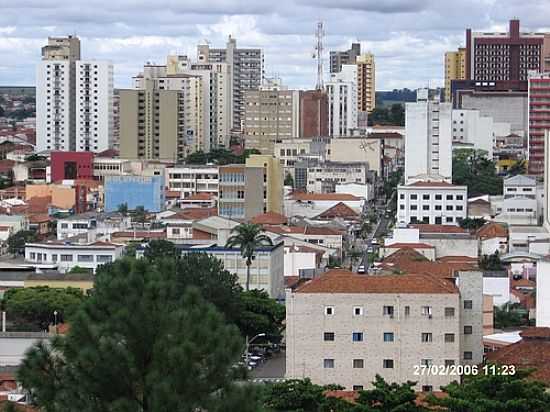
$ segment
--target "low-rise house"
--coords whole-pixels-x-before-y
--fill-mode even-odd
[[[345,223],[350,224],[355,224],[360,222],[361,218],[360,213],[344,203],[341,202],[328,209],[322,212],[318,215],[313,218],[316,220],[329,221],[340,220]]]
[[[91,212],[87,212],[62,218],[57,220],[57,239],[61,240],[80,235],[87,234],[90,242],[103,237],[109,239],[114,232],[123,231],[130,228],[131,224],[130,217],[118,212],[103,213]]]
[[[200,220],[208,217],[217,215],[217,208],[207,208],[195,207],[193,208],[186,208],[162,219],[161,222],[165,224],[166,228],[166,239],[174,241],[193,238],[193,234],[192,225],[194,221]]]
[[[205,192],[200,192],[202,193],[193,194],[186,197],[179,197],[176,202],[181,209],[188,208],[195,208],[199,207],[206,208],[213,208],[217,206],[216,196],[214,194]]]
[[[444,280],[428,275],[363,276],[342,270],[331,270],[323,275],[299,286],[293,291],[287,289],[286,304],[287,309],[286,326],[286,377],[290,379],[310,378],[316,384],[338,384],[349,390],[369,389],[377,373],[390,382],[403,383],[409,381],[416,382],[416,390],[431,391],[458,379],[450,374],[425,374],[420,369],[435,365],[449,366],[481,363],[483,354],[482,337],[482,281],[480,272],[460,272],[454,279]]]
[[[393,243],[389,245],[381,247],[379,252],[381,257],[384,258],[391,255],[401,249],[410,248],[414,250],[424,256],[429,260],[434,261],[436,257],[435,254],[435,247],[426,243],[397,243]]]
[[[43,236],[48,235],[51,231],[51,227],[50,225],[51,219],[48,214],[34,214],[29,216],[29,228],[35,231],[38,235]]]
[[[486,224],[477,230],[476,234],[479,240],[479,252],[481,256],[494,254],[496,251],[501,255],[508,253],[508,231],[505,225],[491,222]]]
[[[341,253],[343,245],[344,234],[340,231],[335,230],[327,227],[307,226],[281,226],[264,226],[268,236],[272,237],[280,235],[285,235],[299,239],[315,245],[322,245],[330,248],[335,249]]]
[[[91,243],[82,243],[66,241],[48,241],[44,242],[28,243],[25,246],[25,262],[40,267],[42,266],[57,267],[59,271],[64,273],[77,266],[86,269],[90,269],[95,273],[97,267],[103,264],[110,263],[121,257],[124,250],[124,245],[107,242],[98,241]]]
[[[321,262],[322,264],[323,251],[307,246],[301,246],[293,245],[284,247],[284,276],[299,276],[304,277],[311,273],[316,273],[318,269],[322,269]]]
[[[125,231],[115,232],[111,234],[111,241],[120,244],[138,243],[147,242],[153,240],[159,240],[166,239],[166,234],[165,230],[127,230]]]
[[[496,221],[506,223],[510,225],[535,225],[539,224],[541,213],[542,203],[540,199],[539,189],[536,179],[527,176],[517,175],[512,177],[505,179],[503,183],[503,195],[499,197],[497,196],[491,198],[493,210],[496,215],[494,219]]]
[[[266,225],[286,225],[288,222],[288,218],[281,214],[273,212],[267,212],[253,217],[249,222],[253,224]]]
[[[343,203],[358,213],[361,213],[365,204],[365,199],[351,194],[341,193],[310,193],[294,192],[285,198],[285,205],[284,209],[286,217],[301,216],[307,218],[312,218],[317,216],[326,210],[331,208],[340,203]]]
[[[277,299],[284,299],[284,244],[281,242],[270,246],[263,246],[255,249],[253,262],[250,268],[250,289],[259,289],[264,290],[268,293],[270,297]],[[175,246],[180,250],[182,254],[193,253],[206,253],[220,260],[227,271],[237,274],[241,286],[245,287],[247,270],[246,259],[242,257],[240,249],[236,248],[228,248],[214,243],[208,246],[196,245],[198,246],[180,245]]]
[[[0,215],[0,227],[4,228],[3,234],[7,232],[8,237],[11,234],[16,233],[23,230],[29,230],[29,222],[28,218],[24,215]]]

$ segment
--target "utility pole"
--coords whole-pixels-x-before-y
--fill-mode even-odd
[[[316,39],[315,51],[312,57],[317,59],[317,77],[316,90],[323,90],[324,86],[323,75],[323,62],[322,57],[324,49],[323,43],[323,39],[325,34],[322,21],[317,22],[317,27],[315,35]]]

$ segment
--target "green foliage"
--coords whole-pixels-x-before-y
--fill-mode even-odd
[[[401,169],[397,169],[397,170],[389,174],[387,178],[384,182],[383,189],[386,198],[389,198],[392,194],[393,192],[397,190],[397,186],[401,183],[403,174],[403,170]]]
[[[250,277],[250,267],[256,249],[262,246],[268,245],[272,245],[271,238],[264,234],[263,235],[264,229],[259,225],[247,223],[244,223],[232,229],[232,234],[226,242],[226,247],[231,248],[240,248],[242,257],[246,259],[247,270],[246,283],[246,290],[249,291]]]
[[[256,149],[245,149],[241,155],[236,155],[228,149],[215,149],[206,153],[202,151],[198,151],[189,155],[185,160],[185,163],[190,164],[203,164],[212,163],[220,165],[235,164],[241,164],[245,163],[247,158],[252,154],[262,154]]]
[[[123,215],[126,216],[128,213],[128,204],[126,203],[120,203],[122,204],[118,205],[117,211]]]
[[[265,406],[274,411],[289,412],[295,411],[306,412],[316,412],[326,399],[324,395],[325,389],[321,386],[312,383],[310,379],[307,378],[302,380],[288,380],[284,382],[270,385],[266,391]]]
[[[25,243],[34,242],[37,238],[35,231],[27,231],[23,230],[18,232],[17,232],[12,235],[8,237],[7,241],[8,247],[8,252],[14,255],[19,254],[24,254]]]
[[[177,253],[174,243],[167,240],[161,239],[156,240],[151,240],[147,245],[144,251],[144,257],[150,259],[175,258]]]
[[[54,311],[58,311],[58,324],[71,318],[85,299],[84,295],[80,289],[72,288],[67,288],[61,289],[44,287],[37,287],[17,289],[9,289],[4,296],[4,306],[7,312],[15,319],[16,323],[22,323],[29,324],[42,330],[47,329],[50,324],[54,323]]]
[[[35,161],[46,160],[46,158],[45,157],[38,154],[31,154],[24,159],[27,161]]]
[[[500,306],[494,306],[494,327],[498,329],[502,329],[511,327],[515,327],[524,326],[528,324],[528,312],[521,308],[521,305],[517,303],[514,304],[508,303]]]
[[[499,252],[495,251],[492,255],[484,255],[480,258],[479,263],[480,268],[484,270],[491,271],[498,271],[505,270],[501,262]]]
[[[509,177],[513,177],[514,176],[523,174],[527,174],[527,164],[526,160],[519,160],[514,163],[506,172]]]
[[[404,126],[405,122],[405,113],[404,106],[399,103],[395,103],[388,107],[375,107],[368,117],[368,121],[369,125],[397,125]]]
[[[466,185],[468,188],[468,196],[486,195],[484,194],[495,195],[502,194],[502,188],[503,180],[496,173],[495,163],[486,157],[486,152],[481,150],[467,149],[453,150],[453,184],[460,185]]]
[[[459,224],[461,228],[469,230],[476,230],[484,226],[487,221],[485,219],[481,218],[471,218],[467,217],[467,218],[461,220]]]
[[[433,397],[428,398],[431,404],[441,406],[450,412],[463,412],[467,411],[480,412],[490,411],[509,412],[540,412],[547,411],[550,403],[550,397],[542,383],[526,379],[528,372],[520,371],[514,375],[488,374],[480,374],[466,377],[463,384],[452,383],[442,388],[449,396],[440,400]]]
[[[64,337],[57,337],[51,341],[51,345],[40,343],[29,351],[18,372],[18,379],[30,393],[34,402],[46,412],[93,411],[129,412],[134,411],[228,411],[227,405],[241,405],[237,410],[256,411],[255,396],[246,396],[250,389],[244,385],[240,388],[235,388],[232,367],[242,353],[243,343],[236,327],[228,324],[214,305],[205,300],[198,289],[182,282],[187,273],[178,273],[174,259],[152,262],[148,260],[123,259],[101,267],[97,272],[95,290],[72,319],[69,333]]]
[[[291,174],[289,173],[287,173],[284,180],[284,185],[287,186],[294,187],[294,180]]]
[[[414,382],[409,382],[401,384],[394,383],[388,384],[381,376],[377,375],[373,383],[374,387],[372,390],[361,391],[357,403],[367,408],[361,409],[357,411],[396,411],[410,412],[423,411],[424,408],[419,407],[415,404],[416,398],[416,394],[413,388],[415,384]]]
[[[144,207],[144,206],[139,205],[141,206],[137,206],[133,212],[132,220],[138,223],[143,224],[147,221],[147,212]]]
[[[69,274],[77,274],[90,273],[90,269],[80,267],[80,266],[77,265],[75,266],[66,273]]]
[[[275,300],[270,298],[266,291],[252,290],[248,292],[244,291],[240,294],[241,306],[241,312],[239,318],[234,320],[244,336],[254,336],[261,333],[266,333],[269,341],[277,340],[276,337],[280,336],[282,331],[282,325],[286,315],[285,306],[276,302]]]

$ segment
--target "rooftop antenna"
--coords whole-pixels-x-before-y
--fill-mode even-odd
[[[324,88],[323,75],[323,64],[322,57],[324,49],[323,44],[323,39],[325,34],[322,21],[319,21],[317,24],[316,34],[315,32],[316,41],[315,50],[312,57],[317,59],[317,77],[316,90],[321,90]]]

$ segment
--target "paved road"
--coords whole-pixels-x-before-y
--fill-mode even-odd
[[[251,371],[250,372],[250,378],[253,380],[269,379],[270,380],[276,379],[280,379],[284,378],[286,369],[285,356],[285,351],[281,351]]]

